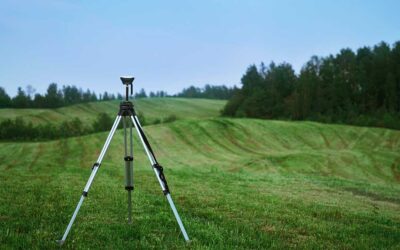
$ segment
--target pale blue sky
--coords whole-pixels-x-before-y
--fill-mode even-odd
[[[325,56],[337,52],[343,47],[357,48],[365,45],[372,46],[383,40],[391,44],[400,39],[400,1],[357,1],[353,0],[327,1],[219,1],[128,1],[68,1],[56,0],[22,1],[0,0],[0,84],[9,94],[14,95],[18,86],[32,85],[42,94],[50,82],[56,82],[60,85],[68,84],[101,92],[122,92],[119,75],[132,74],[136,77],[135,86],[137,90],[142,87],[148,90],[163,90],[174,93],[190,85],[202,86],[207,83],[214,84],[239,85],[240,79],[249,64],[272,61],[292,63],[297,72],[312,55]]]

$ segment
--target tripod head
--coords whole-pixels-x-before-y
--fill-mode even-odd
[[[126,87],[126,95],[125,100],[128,101],[129,97],[129,85],[131,90],[130,92],[132,96],[133,92],[133,84],[132,84],[135,78],[132,76],[121,76],[120,78],[122,82]]]

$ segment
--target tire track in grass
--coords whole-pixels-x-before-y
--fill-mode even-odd
[[[348,163],[349,164],[354,163],[352,170],[353,169],[358,169],[363,175],[364,176],[369,179],[371,178],[371,170],[367,169],[365,164],[363,164],[360,162],[360,158],[368,159],[369,163],[371,163],[367,165],[373,165],[375,169],[375,163],[376,163],[372,155],[366,155],[362,152],[350,152],[350,154],[352,157],[351,161],[350,159]],[[381,175],[379,176],[384,176],[383,173],[378,173]],[[354,174],[350,173],[350,178],[353,174],[354,177]]]
[[[344,190],[352,193],[353,195],[358,196],[366,197],[374,201],[380,201],[393,203],[395,205],[399,206],[400,204],[400,200],[399,198],[384,196],[384,195],[373,192],[368,191],[366,190],[362,190],[358,188],[352,187],[348,187],[343,189]]]
[[[382,170],[383,167],[385,167],[381,165],[379,161],[374,158],[375,157],[374,154],[369,153],[371,154],[366,154],[366,158],[367,156],[371,161],[372,164],[371,165],[373,168],[375,173],[374,174],[374,178],[377,175],[381,176],[380,177],[380,179],[386,179],[387,176],[385,174]]]
[[[28,170],[31,171],[32,171],[33,168],[36,164],[38,160],[42,155],[44,150],[43,143],[38,143],[37,149],[38,147],[38,149],[35,154],[33,158],[33,159],[28,166]]]
[[[271,128],[271,126],[266,126],[266,123],[262,120],[256,120],[256,123],[254,124],[258,125],[261,131],[266,130],[268,130],[269,134],[268,136],[272,137],[277,143],[285,149],[290,150],[294,149],[292,148],[294,147],[281,136],[278,136],[279,132],[276,132],[275,126]],[[272,141],[271,139],[270,141]]]
[[[383,140],[381,139],[386,137],[385,134],[387,132],[378,128],[375,128],[372,132],[375,136],[376,137],[374,141],[373,148],[374,151],[376,151],[381,148],[385,140]]]
[[[87,152],[87,147],[85,141],[85,140],[81,139],[84,137],[78,137],[76,138],[79,146],[80,146],[81,150],[80,149],[81,154],[79,158],[79,165],[82,169],[83,168],[86,166],[86,161],[88,153]],[[86,137],[85,139],[87,139]]]
[[[296,131],[297,132],[293,134],[293,136],[298,142],[302,142],[302,143],[304,147],[308,147],[309,150],[314,150],[316,148],[313,143],[311,143],[308,141],[307,140],[304,136],[302,136]]]
[[[382,132],[381,138],[385,138],[385,140],[381,140],[381,142],[379,144],[380,148],[388,148],[392,149],[391,146],[390,141],[389,143],[390,137],[390,130],[386,130]]]
[[[0,147],[2,150],[0,151],[1,155],[0,160],[0,170],[2,169],[7,170],[8,164],[7,163],[15,159],[15,157],[11,157],[13,156],[8,152],[12,151],[14,152],[15,147],[16,149],[16,144],[4,143],[0,143],[1,147]],[[15,154],[12,155],[15,156]]]
[[[207,139],[208,137],[213,144],[218,146],[226,151],[230,152],[232,154],[236,154],[239,152],[236,152],[222,143],[214,136],[208,133],[208,131],[202,126],[198,123],[195,123],[194,127],[198,129],[201,133],[201,134],[206,136]],[[213,123],[216,124],[218,123]],[[225,137],[225,134],[224,135]]]
[[[325,145],[328,149],[331,148],[331,145],[325,134],[320,127],[319,131],[320,135],[322,138],[325,144]]]
[[[358,144],[365,136],[368,131],[368,129],[364,128],[359,131],[358,131],[357,135],[358,134],[357,138],[350,143],[349,148],[354,149],[356,148]]]
[[[396,138],[396,139],[393,143],[393,148],[391,149],[395,150],[399,150],[400,148],[400,134],[396,134],[396,136],[392,135],[391,139],[392,138]]]
[[[379,132],[377,128],[369,128],[365,130],[365,133],[361,139],[360,137],[359,148],[360,148],[364,150],[368,149],[370,152],[378,150],[380,148],[379,143],[383,138]]]
[[[334,149],[335,147],[328,138],[327,133],[328,135],[328,131],[330,132],[335,129],[332,128],[328,125],[325,127],[320,124],[316,124],[315,127],[315,129],[318,129],[318,131],[324,142],[326,148],[329,149]]]
[[[79,167],[83,168],[87,168],[90,164],[93,164],[98,157],[104,144],[106,140],[106,139],[102,140],[104,136],[88,135],[83,135],[85,136],[76,137],[77,144],[78,144],[80,149],[79,152],[80,152],[79,159]],[[112,144],[112,143],[115,139],[114,137],[111,143],[110,144],[110,148]],[[91,146],[94,145],[93,149]]]
[[[231,139],[232,137],[231,133],[227,133],[228,129],[233,134],[238,135],[230,128],[232,127],[228,125],[221,127],[221,125],[213,119],[209,119],[207,124],[196,123],[193,127],[197,128],[200,132],[202,137],[199,139],[203,140],[207,137],[212,143],[212,144],[217,146],[223,150],[223,155],[225,160],[231,160],[232,156],[236,156],[244,154],[246,152],[252,155],[256,154],[261,155],[265,154],[256,153],[250,150],[239,145]],[[227,139],[233,146],[237,148],[234,150],[221,142],[221,138],[211,135],[205,127],[219,131],[223,130],[221,133],[223,142]],[[227,155],[228,151],[231,154]],[[218,154],[218,156],[220,155],[222,154]],[[217,129],[214,128],[217,127]]]
[[[40,113],[32,115],[27,116],[32,118],[32,123],[36,124],[37,123],[41,124],[48,123],[50,123],[48,122],[52,120],[42,112],[43,113]],[[35,118],[36,120],[36,121],[34,120]]]
[[[62,167],[60,168],[64,169],[66,164],[66,160],[70,154],[68,139],[60,139],[57,143],[57,147],[59,150],[59,154],[56,154],[56,158],[57,166]]]
[[[190,148],[207,158],[210,158],[210,153],[214,152],[213,151],[213,148],[208,145],[205,144],[204,143],[202,148],[197,145],[201,145],[197,143],[198,144],[196,144],[190,141],[184,133],[182,133],[182,129],[180,128],[179,127],[179,123],[171,123],[169,126],[169,127],[174,133],[178,139],[179,139]],[[220,154],[219,154],[215,156],[213,158],[214,160],[216,156],[218,158]]]
[[[385,134],[387,139],[384,142],[383,140],[384,146],[385,148],[389,148],[391,150],[396,150],[396,148],[398,144],[400,141],[400,136],[398,133],[397,136],[392,132],[394,131],[387,130],[389,131],[385,131]]]
[[[338,145],[338,149],[345,149],[349,148],[349,144],[347,142],[342,136],[339,132],[338,129],[338,128],[335,129],[333,129],[334,134],[337,139],[339,139],[341,145]],[[343,128],[343,126],[342,125],[338,125],[340,126],[339,128]]]
[[[263,153],[261,153],[253,150],[249,148],[243,146],[238,143],[237,134],[239,133],[235,133],[235,128],[245,135],[247,143],[250,144],[254,145],[259,144],[257,141],[253,140],[249,140],[254,137],[247,131],[247,129],[238,124],[232,122],[227,120],[213,119],[213,122],[223,127],[224,136],[235,146],[241,150],[252,154],[261,155],[266,155]],[[262,146],[258,145],[258,148]]]
[[[5,170],[9,170],[13,168],[18,164],[16,163],[22,164],[18,161],[20,161],[19,155],[20,155],[24,156],[20,158],[24,159],[22,158],[26,157],[26,155],[28,151],[28,145],[24,143],[25,144],[19,143],[18,144],[18,145],[22,145],[22,147],[19,147],[20,151],[19,149],[18,156],[15,152],[13,159],[10,164],[6,165]]]
[[[396,181],[399,182],[400,182],[400,157],[398,157],[398,158],[394,160],[394,161],[391,165],[391,170]]]
[[[375,175],[371,175],[371,169],[367,169],[366,166],[374,165],[375,164],[375,160],[370,155],[366,156],[365,156],[363,152],[356,152],[344,150],[343,149],[340,153],[340,158],[342,162],[349,166],[349,170],[357,171],[362,175],[361,179],[365,178],[370,179],[375,177]],[[347,176],[341,175],[347,179],[351,179],[352,176],[359,176],[353,172],[348,172],[346,168],[341,171],[346,171],[346,175]],[[369,164],[367,165],[363,164],[360,162],[360,158],[368,159]],[[382,173],[379,173],[380,179],[384,176]]]
[[[93,111],[96,111],[92,105],[91,104],[90,102],[88,105],[77,105],[73,108],[77,108],[76,109],[84,111],[84,113],[93,113]]]
[[[319,149],[322,147],[320,146],[325,146],[326,148],[330,148],[331,144],[326,136],[322,131],[320,124],[319,124],[312,122],[299,122],[296,124],[291,124],[290,128],[292,132],[291,135],[296,138],[300,138],[297,141],[302,143],[303,145],[308,147],[312,150]],[[318,139],[322,138],[322,140],[318,140]]]
[[[13,168],[13,166],[15,166],[18,161],[19,160],[16,159],[12,160],[7,166],[6,164],[5,170],[9,170]]]

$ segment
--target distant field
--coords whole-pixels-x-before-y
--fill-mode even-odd
[[[204,118],[217,116],[227,101],[221,100],[199,99],[175,98],[148,98],[146,99],[138,99],[134,101],[136,111],[144,114],[146,119],[151,122],[157,119],[162,119],[170,115],[176,115],[178,119],[189,118]],[[120,101],[107,101],[103,102],[96,102],[81,104],[55,109],[0,109],[0,121],[8,118],[23,117],[26,121],[30,121],[34,124],[53,123],[58,123],[78,117],[85,123],[90,124],[94,121],[99,113],[104,112],[113,117],[117,115]]]
[[[172,194],[192,241],[188,249],[255,249],[276,248],[331,249],[400,248],[400,132],[386,129],[321,124],[310,122],[290,122],[243,119],[208,118],[200,120],[183,120],[166,124],[147,126],[145,130],[164,169]],[[2,248],[23,248],[54,249],[68,222],[107,134],[101,133],[56,141],[33,143],[0,143],[0,241]],[[186,246],[142,149],[135,138],[135,160],[134,222],[131,226],[126,223],[126,197],[122,151],[122,132],[118,131],[64,247],[68,249],[130,249],[134,248],[181,249]],[[167,104],[152,111],[152,102],[137,103],[137,107],[150,117],[166,113],[165,106],[181,107],[179,114],[190,116],[202,109],[188,110],[186,100],[174,100],[174,104]],[[222,103],[209,101],[209,109]],[[113,104],[109,104],[108,111],[114,112]],[[92,105],[86,113],[91,114]]]

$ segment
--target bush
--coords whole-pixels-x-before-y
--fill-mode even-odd
[[[388,128],[395,129],[400,129],[400,121],[399,117],[394,114],[389,113],[385,113],[383,116],[383,126]]]
[[[163,123],[168,123],[173,122],[177,120],[177,116],[173,114],[172,114],[168,116],[163,119]]]
[[[144,114],[142,112],[138,112],[137,116],[139,120],[141,126],[143,126],[147,125],[147,124]]]
[[[75,118],[70,121],[65,121],[60,125],[58,134],[60,137],[64,137],[77,136],[82,135],[86,133],[86,129],[83,126],[82,122],[79,118]]]
[[[112,118],[105,113],[100,113],[97,118],[93,123],[91,127],[86,127],[80,119],[76,118],[62,122],[60,125],[56,125],[48,124],[33,126],[33,124],[25,121],[20,117],[13,119],[7,119],[1,122],[0,123],[0,140],[10,140],[19,141],[23,140],[27,141],[46,140],[62,138],[74,136],[78,136],[91,133],[105,131],[109,131],[114,122]],[[139,112],[138,118],[141,125],[145,125],[146,121],[143,114]],[[177,119],[175,116],[171,116],[166,119],[170,122]],[[160,119],[156,119],[153,123],[161,123]],[[122,127],[122,123],[120,123],[121,129]]]
[[[112,126],[114,121],[113,120],[108,114],[104,113],[100,113],[97,117],[96,121],[94,122],[92,126],[92,130],[95,132],[106,131],[110,130]]]
[[[161,119],[157,118],[153,120],[152,124],[157,125],[155,124],[160,124],[161,123]]]
[[[13,140],[17,141],[26,140],[34,141],[39,140],[45,140],[77,136],[89,133],[91,130],[84,127],[82,122],[79,118],[75,118],[69,121],[64,121],[58,126],[50,124],[40,125],[34,126],[30,123],[25,122],[21,117],[18,117],[13,120],[7,119],[0,123],[0,140]]]

